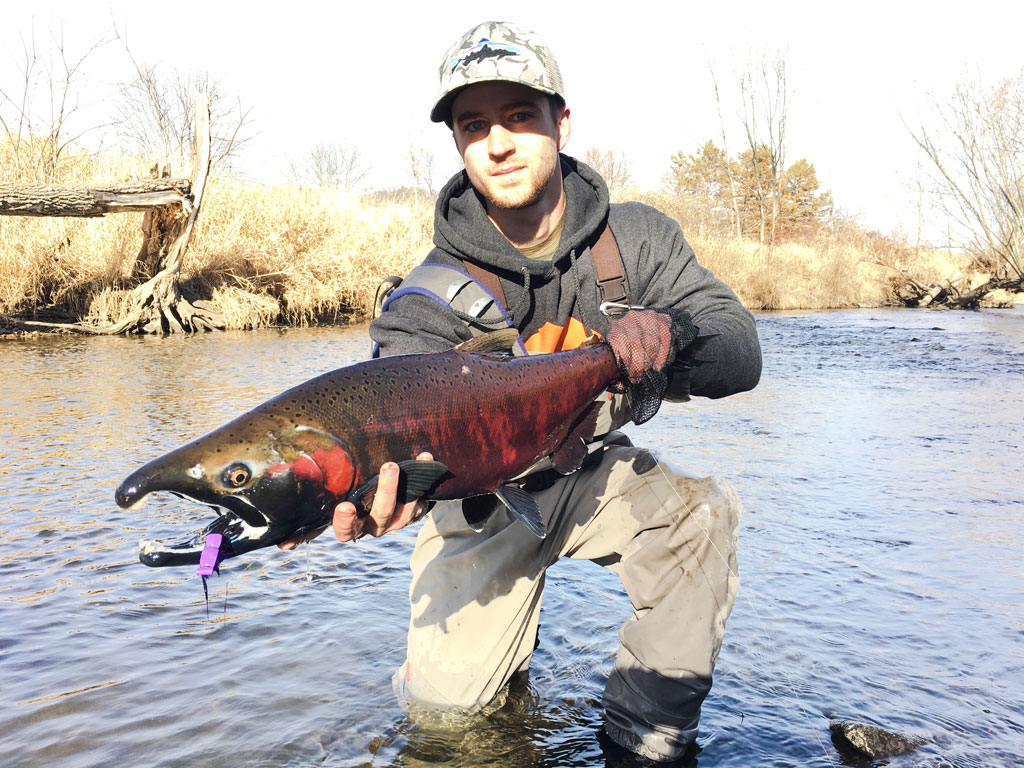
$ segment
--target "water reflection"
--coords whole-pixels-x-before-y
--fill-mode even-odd
[[[411,532],[346,548],[326,539],[293,553],[270,551],[229,563],[211,583],[209,614],[198,579],[187,569],[148,570],[135,561],[138,538],[176,537],[209,521],[204,510],[168,497],[131,513],[114,507],[112,489],[137,464],[316,374],[366,356],[363,328],[216,334],[190,339],[34,338],[0,344],[0,414],[0,690],[0,765],[91,766],[145,756],[154,765],[488,765],[601,766],[615,764],[598,740],[601,691],[629,608],[616,578],[587,563],[561,562],[549,574],[540,639],[529,679],[519,680],[504,706],[467,728],[435,729],[407,717],[391,695],[390,674],[403,658]],[[828,716],[852,716],[924,736],[933,743],[891,765],[1014,765],[1024,750],[1021,638],[1020,518],[1024,503],[1019,473],[1024,397],[1024,312],[973,313],[850,312],[771,315],[759,318],[767,368],[759,390],[733,399],[676,404],[632,435],[696,472],[722,474],[740,490],[746,509],[740,543],[741,588],[702,723],[700,766],[836,765],[841,759],[829,739]]]

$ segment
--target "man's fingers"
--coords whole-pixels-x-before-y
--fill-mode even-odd
[[[416,499],[404,504],[398,504],[396,498],[396,504],[395,513],[390,522],[385,532],[400,530],[421,517],[426,509],[426,502],[420,499]],[[422,452],[415,457],[420,461],[432,461],[433,457],[431,453],[427,452]]]
[[[648,370],[663,370],[675,355],[672,317],[658,310],[630,310],[620,317],[614,317],[609,320],[607,339],[621,368],[631,383],[637,383]]]
[[[426,503],[420,500],[399,504],[397,499],[400,474],[399,466],[393,462],[386,462],[380,469],[377,486],[369,514],[362,518],[358,516],[355,506],[349,502],[343,502],[336,507],[333,518],[333,526],[336,537],[342,542],[351,541],[363,535],[381,536],[391,531],[399,530],[420,517],[426,509]],[[434,456],[428,452],[423,452],[416,456],[417,460],[432,461]]]
[[[398,530],[405,527],[416,520],[420,518],[425,510],[426,503],[421,500],[416,500],[401,506],[391,525],[391,530]]]
[[[375,536],[380,536],[387,532],[397,511],[396,507],[399,478],[400,471],[398,465],[392,462],[388,462],[381,466],[376,492],[373,499],[369,516],[372,524],[363,526],[366,533]]]
[[[342,502],[335,509],[333,517],[333,527],[336,538],[343,542],[352,541],[360,535],[362,528],[362,523],[357,514],[355,506],[349,502]]]

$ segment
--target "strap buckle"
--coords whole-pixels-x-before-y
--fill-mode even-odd
[[[604,301],[599,306],[599,311],[606,316],[617,316],[631,310],[642,310],[647,308],[639,305],[626,304],[612,301]]]

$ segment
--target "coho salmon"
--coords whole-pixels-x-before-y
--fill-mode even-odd
[[[215,561],[282,542],[329,525],[337,503],[352,500],[360,514],[368,513],[382,463],[396,461],[401,469],[400,499],[472,499],[483,503],[467,506],[467,519],[478,528],[494,508],[504,505],[539,537],[545,533],[540,511],[532,497],[510,481],[547,456],[557,471],[567,474],[580,467],[596,425],[599,397],[620,375],[610,346],[594,337],[575,350],[525,357],[511,355],[517,332],[509,328],[480,336],[442,353],[404,355],[364,361],[317,377],[286,391],[214,431],[149,462],[128,476],[115,491],[118,506],[131,509],[151,493],[164,491],[211,506],[218,517],[200,532],[179,543],[142,541],[139,560],[150,566],[198,564],[209,539],[219,542]],[[422,452],[432,453],[434,461],[414,460]]]

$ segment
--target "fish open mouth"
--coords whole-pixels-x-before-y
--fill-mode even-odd
[[[287,537],[281,526],[273,526],[254,510],[249,510],[244,518],[235,511],[219,506],[210,505],[218,515],[214,521],[185,540],[176,542],[165,540],[142,540],[139,544],[139,560],[145,565],[154,567],[198,564],[209,534],[222,534],[218,561],[283,541]]]

